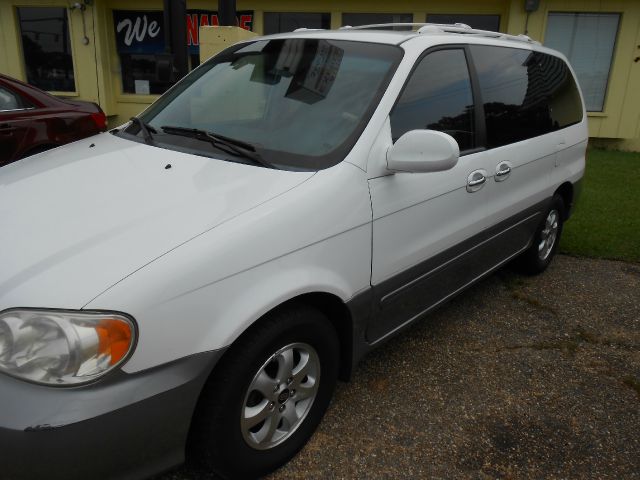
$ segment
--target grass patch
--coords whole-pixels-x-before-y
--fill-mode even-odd
[[[640,262],[640,153],[589,149],[582,194],[572,217],[565,227],[560,245],[560,252],[574,255]]]

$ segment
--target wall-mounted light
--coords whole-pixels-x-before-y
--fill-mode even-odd
[[[528,33],[528,27],[529,17],[531,13],[536,11],[538,10],[540,1],[538,0],[525,0],[524,4],[524,8],[527,13],[526,17],[525,28],[524,34],[527,35]]]
[[[86,25],[84,13],[86,9],[87,5],[91,4],[92,0],[84,0],[83,3],[76,2],[69,6],[70,10],[80,10],[81,14],[83,29],[83,36],[82,43],[87,46],[90,42],[90,41],[86,33]]]
[[[540,1],[538,0],[525,0],[525,11],[529,13],[534,12],[538,10]]]

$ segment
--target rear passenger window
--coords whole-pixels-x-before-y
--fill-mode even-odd
[[[485,115],[487,135],[487,148],[493,148],[545,134],[581,121],[582,117],[582,105],[574,79],[565,63],[559,58],[537,52],[513,48],[471,45],[471,49],[474,62],[478,75]]]
[[[542,78],[545,79],[545,90],[544,94],[547,99],[552,127],[554,130],[564,128],[582,121],[583,115],[583,110],[582,103],[576,82],[569,68],[563,60],[557,57],[545,54],[537,53]]]
[[[475,145],[474,106],[470,80],[465,53],[461,48],[434,51],[423,58],[413,72],[390,116],[393,142],[409,130],[430,129],[444,132],[455,138],[461,151],[472,149]]]

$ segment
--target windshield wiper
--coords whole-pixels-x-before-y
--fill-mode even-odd
[[[262,158],[256,151],[255,147],[249,143],[203,130],[194,128],[190,128],[175,126],[162,126],[161,128],[165,133],[185,136],[196,139],[209,142],[215,147],[229,154],[245,158],[251,160],[255,163],[268,168],[277,168]]]
[[[151,126],[147,124],[137,116],[134,116],[130,118],[131,121],[139,126],[140,130],[143,134],[144,139],[146,144],[154,144],[153,136],[151,132],[156,133],[158,132]]]

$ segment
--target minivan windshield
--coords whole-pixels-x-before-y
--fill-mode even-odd
[[[227,160],[298,170],[314,170],[327,168],[340,162],[351,148],[366,125],[388,84],[402,56],[402,50],[396,46],[363,42],[320,39],[273,39],[241,44],[227,49],[200,66],[138,117],[153,134],[153,141],[156,146],[190,151]],[[127,133],[140,132],[139,122],[133,122]]]

